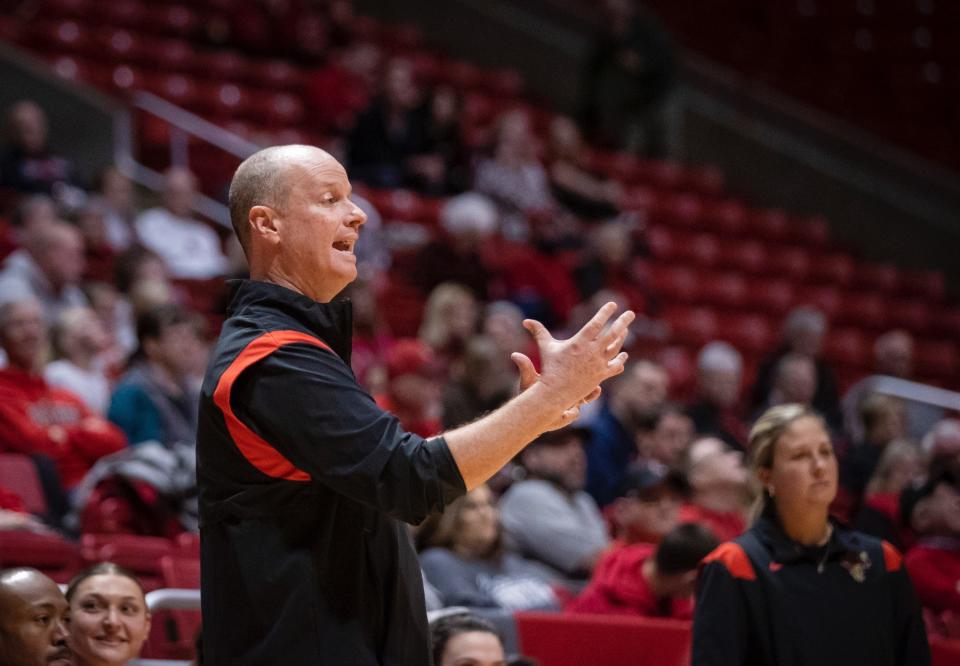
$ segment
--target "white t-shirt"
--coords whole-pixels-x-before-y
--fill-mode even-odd
[[[102,415],[106,414],[110,399],[110,385],[103,373],[97,370],[86,370],[77,366],[68,360],[60,359],[46,365],[43,372],[44,379],[50,385],[70,391],[85,402],[95,413]]]
[[[141,244],[161,257],[173,277],[182,278],[202,279],[223,275],[227,268],[227,260],[222,250],[220,239],[214,230],[204,224],[194,220],[177,217],[164,208],[160,207],[146,210],[138,216],[135,222],[135,228]]]

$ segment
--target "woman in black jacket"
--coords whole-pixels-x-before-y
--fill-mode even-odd
[[[749,434],[755,474],[762,487],[754,525],[743,536],[722,545],[704,560],[698,584],[693,636],[693,666],[928,666],[930,657],[921,613],[899,552],[888,543],[843,528],[828,519],[828,510],[837,490],[837,462],[823,419],[804,405],[781,405],[764,412]]]

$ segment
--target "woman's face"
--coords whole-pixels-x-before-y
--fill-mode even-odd
[[[829,436],[818,418],[806,416],[798,419],[788,426],[774,445],[773,459],[770,469],[760,469],[760,478],[765,487],[771,491],[779,510],[802,509],[812,507],[827,508],[836,496],[838,477],[838,465]]]
[[[499,529],[499,513],[493,502],[492,492],[485,486],[480,486],[465,496],[458,517],[456,547],[460,550],[469,552],[477,556],[482,556],[487,553],[494,543],[498,535]]]
[[[138,656],[142,645],[149,633],[150,617],[141,591],[137,584],[126,576],[111,574],[90,576],[78,586],[72,599],[68,641],[78,666],[119,666]]]

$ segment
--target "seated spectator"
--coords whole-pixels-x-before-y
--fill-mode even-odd
[[[746,426],[736,412],[740,395],[742,375],[742,357],[734,347],[725,342],[714,341],[704,346],[697,357],[697,392],[694,402],[687,408],[687,413],[694,422],[695,429],[698,434],[718,437],[737,450],[745,451],[747,432]]]
[[[353,303],[353,348],[351,356],[351,365],[358,382],[372,395],[383,393],[386,389],[386,354],[396,341],[392,335],[383,314],[383,310],[379,308],[373,285],[366,280],[358,279],[349,285],[343,294]]]
[[[902,502],[903,519],[919,537],[917,544],[906,554],[905,560],[907,568],[921,604],[936,613],[950,612],[960,615],[960,482],[952,475],[948,473],[932,477],[922,486],[904,491]]]
[[[133,183],[115,166],[109,166],[100,175],[97,189],[104,209],[104,221],[107,241],[115,252],[120,252],[129,248],[135,240],[135,233],[133,227],[136,211]]]
[[[433,663],[437,666],[507,666],[502,642],[493,625],[486,620],[468,613],[459,613],[443,616],[430,623]]]
[[[24,247],[8,256],[0,276],[0,303],[24,300],[35,300],[43,306],[44,315],[48,322],[52,322],[64,308],[87,305],[87,300],[79,286],[85,265],[82,239],[78,231],[67,223],[55,222],[34,228],[23,239]]]
[[[497,346],[500,351],[508,356],[514,352],[520,351],[533,360],[537,365],[538,351],[530,335],[523,326],[524,315],[522,310],[513,303],[506,301],[495,301],[486,305],[481,326],[482,334],[490,338]]]
[[[440,84],[433,88],[426,101],[425,118],[425,154],[438,157],[443,169],[442,175],[429,183],[429,189],[425,190],[426,194],[447,195],[463,192],[469,188],[470,184],[469,156],[462,140],[462,129],[460,120],[463,114],[463,99],[457,89],[449,85]]]
[[[774,369],[771,389],[756,417],[769,408],[777,405],[793,403],[810,406],[816,389],[816,364],[810,357],[795,352],[791,352],[782,356],[776,364]]]
[[[441,225],[443,235],[427,244],[418,252],[415,263],[417,267],[416,282],[423,293],[428,293],[442,283],[456,283],[467,287],[481,300],[487,299],[492,273],[482,253],[484,243],[497,231],[498,215],[496,208],[488,198],[480,194],[469,192],[452,198],[445,204],[441,212]]]
[[[412,64],[403,58],[394,58],[387,65],[384,72],[381,92],[356,119],[356,123],[348,139],[348,167],[354,178],[371,186],[389,188],[405,187],[425,192],[433,192],[442,187],[444,176],[444,162],[440,155],[429,152],[424,113],[422,109],[423,93],[416,81]]]
[[[740,451],[732,449],[719,438],[708,437],[698,439],[691,444],[685,456],[684,474],[691,492],[689,499],[680,512],[680,522],[698,523],[709,529],[721,542],[731,540],[741,535],[747,529],[746,514],[750,501],[749,474]]]
[[[937,422],[923,438],[921,442],[921,447],[927,459],[931,475],[935,475],[943,471],[950,473],[960,479],[960,419],[948,418]]]
[[[124,666],[137,657],[149,633],[151,618],[142,586],[132,573],[113,563],[105,562],[93,566],[76,575],[69,583],[65,596],[70,605],[70,616],[68,642],[74,657],[74,666]]]
[[[583,448],[588,433],[581,428],[567,427],[560,430],[544,433],[520,454],[521,462],[529,477],[512,485],[501,498],[500,507],[505,532],[519,553],[545,563],[571,579],[582,579],[589,575],[601,553],[609,543],[606,526],[594,500],[583,489],[586,473],[586,459]]]
[[[56,583],[36,569],[26,568],[0,570],[0,662],[6,666],[74,666],[67,643],[67,627],[69,620],[69,606]]]
[[[51,340],[56,359],[44,366],[43,375],[48,384],[71,392],[82,399],[93,412],[105,416],[110,398],[110,384],[104,371],[102,354],[108,349],[108,338],[100,320],[92,309],[84,307],[64,309],[51,328]]]
[[[545,169],[537,157],[537,147],[527,114],[521,110],[514,110],[506,113],[499,118],[493,156],[480,162],[476,171],[474,186],[476,190],[491,197],[501,208],[503,234],[512,240],[525,240],[529,233],[528,217],[542,215],[552,210],[554,206]]]
[[[750,407],[752,411],[759,410],[772,389],[777,362],[790,351],[813,358],[816,365],[816,387],[812,403],[813,408],[824,417],[831,429],[837,432],[842,431],[842,417],[840,412],[838,386],[834,372],[820,356],[828,327],[825,315],[817,309],[807,306],[800,306],[788,312],[784,325],[781,344],[775,351],[763,360],[758,368],[755,381],[750,393]]]
[[[879,391],[896,379],[914,380],[914,352],[915,346],[913,338],[908,332],[901,330],[891,330],[878,337],[874,344],[874,372],[853,385],[844,396],[842,403],[844,426],[852,441],[861,441],[864,435],[859,413],[861,403],[872,393]],[[906,423],[906,433],[910,438],[919,441],[944,414],[943,409],[923,402],[904,400]]]
[[[76,213],[76,225],[82,236],[85,250],[85,278],[91,280],[109,280],[113,273],[113,265],[115,258],[115,252],[109,241],[107,234],[106,217],[107,210],[103,200],[98,197],[89,197]]]
[[[220,237],[211,227],[192,218],[193,205],[197,195],[195,176],[186,169],[174,167],[166,170],[162,195],[162,205],[142,212],[134,221],[139,242],[162,259],[172,276],[176,278],[203,279],[224,275],[227,270],[227,260],[223,252]]]
[[[492,339],[478,334],[469,341],[462,363],[455,369],[450,381],[443,390],[442,420],[444,429],[451,429],[473,421],[503,404],[515,393],[518,379],[516,369],[509,356],[502,351]]]
[[[553,195],[559,204],[583,220],[593,221],[608,219],[618,215],[622,189],[620,184],[590,171],[586,165],[585,145],[576,124],[569,117],[556,117],[549,127],[549,151],[550,155],[549,178]]]
[[[358,114],[367,107],[377,82],[380,67],[381,53],[377,46],[367,41],[357,40],[331,54],[328,65],[310,73],[305,85],[305,103],[315,114],[313,119],[319,130],[341,133],[349,130]]]
[[[887,445],[893,441],[904,437],[904,411],[902,401],[894,397],[877,394],[872,394],[863,401],[860,410],[861,423],[864,434],[863,440],[855,443],[846,451],[840,466],[840,484],[857,502],[863,494],[868,482],[873,475],[877,465]]]
[[[593,417],[585,423],[590,432],[590,444],[587,450],[587,490],[600,506],[606,506],[614,499],[627,466],[637,453],[635,437],[638,424],[651,419],[663,406],[669,390],[669,379],[663,368],[654,362],[642,360],[629,363],[624,372],[605,383],[599,406]]]
[[[695,434],[693,422],[679,407],[672,405],[664,405],[655,415],[638,423],[636,441],[638,458],[635,464],[657,468],[661,471],[672,469],[679,469],[683,457]]]
[[[196,370],[198,338],[193,317],[174,304],[160,307],[139,316],[137,324],[139,347],[132,360],[130,368],[120,380],[112,395],[108,412],[109,418],[123,430],[132,445],[154,440],[168,447],[176,443],[194,443],[198,416],[198,393],[191,381]]]
[[[354,254],[356,258],[358,275],[359,279],[365,280],[376,283],[380,281],[392,264],[391,248],[383,226],[383,220],[379,212],[369,200],[353,192],[350,198],[367,216],[366,221],[363,225],[363,230],[354,247]]]
[[[449,367],[461,358],[468,342],[476,332],[479,315],[477,300],[474,294],[464,286],[454,283],[443,283],[432,290],[425,306],[423,319],[418,335],[419,339],[430,347],[440,360],[445,369]]]
[[[886,446],[867,485],[862,503],[854,523],[854,528],[859,531],[889,541],[902,552],[906,552],[913,539],[901,529],[900,504],[901,492],[912,485],[923,473],[922,459],[918,447],[907,440],[894,440]]]
[[[56,204],[52,198],[43,194],[36,194],[22,197],[19,202],[13,215],[12,222],[17,232],[18,242],[22,243],[22,239],[34,232],[41,227],[60,221],[60,216]]]
[[[603,289],[611,289],[619,292],[627,298],[628,307],[638,312],[647,312],[649,296],[644,286],[644,278],[637,273],[636,266],[633,230],[627,222],[608,222],[593,232],[582,262],[574,268],[573,276],[582,298],[589,298]]]
[[[398,417],[403,428],[407,431],[426,437],[437,435],[442,429],[440,418],[442,409],[440,399],[441,385],[440,366],[429,348],[417,339],[400,339],[388,350],[386,357],[387,381],[386,392],[376,397],[378,405]]]
[[[41,533],[47,533],[52,530],[39,519],[28,512],[20,496],[0,486],[0,532],[10,530],[20,530]]]
[[[505,550],[499,516],[490,490],[484,485],[451,503],[442,515],[432,515],[417,531],[418,546],[425,549],[420,553],[420,564],[426,578],[436,591],[445,606],[466,606],[476,608],[495,608],[509,611],[528,610],[558,610],[561,604],[550,583],[558,577],[546,568]]]
[[[59,199],[65,194],[64,189],[75,189],[70,186],[73,176],[73,166],[65,157],[52,153],[48,147],[48,131],[46,114],[40,106],[33,101],[22,100],[11,106],[7,115],[7,132],[8,144],[0,160],[0,186],[12,189],[22,193],[43,193]]]
[[[46,343],[46,330],[40,305],[34,301],[17,301],[0,306],[0,343],[7,355],[8,367],[0,371],[0,450],[42,455],[55,462],[63,487],[69,490],[75,486],[98,459],[126,447],[126,439],[119,429],[89,409],[81,399],[69,391],[49,386],[40,373],[42,357]]]
[[[704,527],[694,524],[684,524],[675,528],[665,535],[658,545],[646,544],[628,545],[612,549],[604,555],[588,585],[580,595],[567,606],[567,612],[582,613],[628,615],[646,617],[667,617],[679,619],[691,619],[693,614],[693,596],[699,562],[720,544],[716,536]]]
[[[658,544],[665,535],[679,525],[679,514],[684,494],[684,480],[674,473],[643,467],[631,466],[623,477],[616,498],[610,506],[609,513],[615,538],[613,547],[640,543],[647,544]]]

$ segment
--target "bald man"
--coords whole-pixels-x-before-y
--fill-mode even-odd
[[[35,569],[19,568],[0,572],[0,663],[4,666],[68,666],[72,665],[71,654],[66,643],[66,623],[69,606],[55,582]]]
[[[485,481],[533,439],[576,418],[581,404],[598,396],[600,382],[622,371],[627,354],[619,352],[633,313],[625,312],[610,324],[616,305],[609,303],[572,339],[557,342],[539,322],[524,322],[539,344],[542,366],[539,376],[526,356],[515,354],[524,390],[503,407],[472,423],[428,440],[403,430],[395,417],[381,410],[357,383],[350,368],[351,304],[334,299],[356,276],[355,246],[366,215],[350,200],[351,188],[345,169],[327,153],[305,145],[267,148],[240,164],[231,185],[229,199],[233,225],[250,265],[251,280],[239,282],[204,380],[198,434],[198,475],[201,497],[202,588],[205,659],[217,665],[430,665],[430,650],[420,570],[405,523],[416,523]]]

